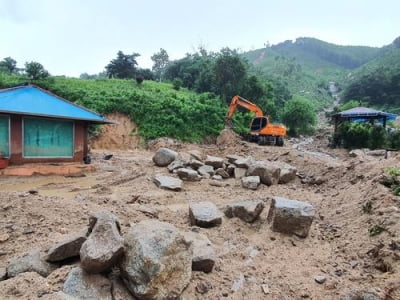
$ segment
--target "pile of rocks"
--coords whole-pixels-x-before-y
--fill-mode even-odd
[[[289,164],[283,162],[259,161],[255,160],[251,157],[243,157],[236,155],[227,155],[225,160],[224,158],[208,155],[204,157],[199,151],[189,151],[190,159],[184,159],[179,157],[178,153],[167,148],[159,148],[153,157],[153,162],[158,166],[168,168],[169,172],[176,173],[179,178],[159,174],[155,175],[154,181],[158,187],[175,190],[180,190],[182,186],[182,181],[199,181],[205,178],[210,178],[217,181],[233,177],[241,180],[243,187],[249,189],[256,190],[260,184],[264,184],[268,186],[279,183],[282,184],[288,183],[296,178],[297,169]]]
[[[114,214],[106,211],[97,212],[90,216],[87,230],[66,237],[49,248],[44,255],[37,248],[22,256],[11,260],[0,280],[7,280],[25,272],[34,272],[46,277],[58,268],[66,264],[75,264],[69,273],[64,283],[63,290],[48,294],[51,299],[178,299],[191,280],[192,271],[212,272],[217,257],[212,244],[205,234],[199,233],[201,227],[206,228],[220,226],[223,214],[212,202],[189,203],[189,215],[192,231],[182,232],[171,224],[152,219],[131,224],[128,232],[122,236],[119,220]],[[314,208],[308,203],[276,197],[272,201],[267,220],[271,225],[271,230],[289,234],[294,234],[301,237],[307,236],[315,214]],[[222,210],[227,218],[237,217],[246,222],[251,223],[258,219],[264,208],[263,201],[233,201]],[[79,261],[71,261],[79,257]]]
[[[169,299],[177,299],[189,282],[193,271],[211,272],[215,262],[215,253],[212,245],[206,236],[197,232],[181,232],[171,224],[154,220],[146,220],[136,224],[132,224],[130,230],[122,237],[118,218],[110,212],[104,211],[92,214],[89,220],[89,226],[87,231],[68,236],[50,247],[46,254],[41,254],[39,250],[34,250],[20,257],[12,259],[7,266],[3,280],[7,280],[25,272],[35,272],[45,277],[59,267],[65,264],[71,264],[71,259],[79,257],[80,261],[72,268],[67,277],[62,290],[51,294],[49,299]],[[116,272],[120,278],[115,278]]]

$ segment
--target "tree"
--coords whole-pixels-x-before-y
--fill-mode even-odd
[[[2,71],[10,73],[13,73],[17,71],[18,70],[16,64],[17,66],[17,64],[16,60],[15,60],[10,57],[5,57],[0,63],[0,72]]]
[[[221,50],[220,54],[216,60],[214,65],[215,81],[215,85],[216,93],[221,96],[224,101],[229,102],[232,97],[236,94],[240,93],[244,85],[247,74],[247,66],[239,56],[236,51],[228,48],[225,48]]]
[[[162,77],[167,66],[169,62],[169,58],[168,54],[166,50],[162,48],[159,49],[161,50],[157,53],[155,53],[151,56],[151,60],[154,62],[153,65],[152,69],[155,73],[160,82],[162,81]]]
[[[116,59],[111,60],[109,64],[105,67],[106,69],[107,75],[111,78],[113,77],[123,79],[129,78],[133,78],[135,76],[136,72],[136,66],[138,65],[136,59],[136,58],[141,55],[137,53],[133,53],[132,55],[125,55],[122,51],[118,51]]]
[[[294,98],[285,104],[283,113],[282,118],[283,122],[289,127],[289,133],[294,135],[301,134],[305,134],[312,133],[314,129],[314,125],[316,124],[316,116],[315,109],[311,102],[307,99],[303,98]]]
[[[43,67],[43,65],[37,62],[31,61],[33,62],[26,62],[25,65],[25,72],[30,79],[35,80],[42,79],[47,77],[50,75],[48,71]]]

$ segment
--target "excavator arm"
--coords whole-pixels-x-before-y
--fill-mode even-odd
[[[256,117],[262,117],[263,113],[261,109],[255,104],[237,95],[232,98],[225,120],[226,124],[230,126],[231,128],[231,122],[230,122],[238,106],[242,107],[246,109],[255,113]]]

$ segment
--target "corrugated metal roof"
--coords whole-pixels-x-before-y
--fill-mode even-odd
[[[356,107],[345,111],[343,111],[334,115],[335,116],[346,118],[358,118],[379,117],[385,117],[388,121],[395,120],[397,116],[396,114],[389,113],[381,111],[378,111],[370,108],[362,107]]]
[[[113,123],[102,116],[90,110],[77,105],[40,88],[30,85],[1,90],[0,91],[0,113],[7,113],[29,115],[50,117],[59,118],[79,120],[83,120],[95,123]]]

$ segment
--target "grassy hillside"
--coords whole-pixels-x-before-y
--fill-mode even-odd
[[[139,127],[139,134],[145,138],[149,139],[164,136],[175,138],[185,141],[199,141],[208,136],[217,136],[224,126],[224,117],[226,113],[226,108],[219,99],[214,97],[207,93],[199,94],[182,89],[178,91],[174,90],[170,84],[145,81],[139,86],[134,80],[101,79],[95,80],[87,80],[59,77],[53,77],[45,80],[34,82],[39,86],[52,92],[66,99],[94,110],[102,114],[114,112],[120,112],[129,115]],[[26,81],[25,77],[5,75],[0,73],[0,88],[8,87]]]
[[[396,113],[400,113],[400,44],[399,47],[390,47],[383,56],[369,62],[348,76],[348,84],[343,93],[344,99],[346,101],[354,99],[359,100],[369,105]]]
[[[306,97],[312,100],[320,107],[331,101],[328,91],[328,86],[331,81],[335,82],[340,86],[344,86],[347,73],[351,70],[358,67],[382,54],[383,50],[379,48],[356,46],[340,46],[325,42],[312,38],[298,38],[294,42],[288,41],[269,47],[248,52],[243,54],[254,66],[256,71],[268,78],[274,78],[284,83],[294,96],[299,96]]]

